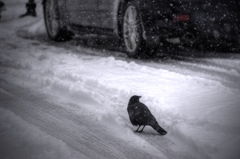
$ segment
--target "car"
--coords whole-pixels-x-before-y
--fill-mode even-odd
[[[56,41],[64,41],[69,40],[76,34],[88,34],[105,35],[113,37],[119,40],[119,45],[122,45],[125,51],[129,57],[146,57],[153,56],[156,52],[155,50],[159,47],[163,47],[159,44],[163,41],[170,41],[175,38],[179,38],[181,43],[194,45],[196,43],[205,42],[205,38],[223,38],[218,35],[224,30],[225,35],[232,35],[227,37],[228,39],[235,40],[239,33],[239,18],[239,9],[237,1],[231,0],[224,2],[224,0],[138,0],[43,0],[43,9],[46,28],[49,39]],[[231,13],[232,18],[225,18],[225,13],[227,17]],[[231,7],[228,7],[228,3],[231,3]]]
[[[118,38],[121,44],[123,44],[125,52],[131,57],[148,56],[150,55],[151,51],[158,47],[159,44],[162,39],[184,36],[190,16],[187,12],[186,15],[184,9],[179,8],[176,10],[173,2],[166,0],[87,0],[44,0],[43,3],[44,16],[48,37],[54,41],[65,41],[71,39],[74,34],[95,34],[106,35]]]

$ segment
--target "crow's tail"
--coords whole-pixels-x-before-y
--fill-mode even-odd
[[[166,132],[156,121],[153,125],[151,125],[153,129],[157,131],[158,133],[162,135],[166,135],[167,134],[167,130]]]

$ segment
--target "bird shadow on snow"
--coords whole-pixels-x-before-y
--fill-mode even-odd
[[[151,130],[151,129],[146,127],[144,131],[140,132],[135,132],[135,131],[134,129],[134,134],[141,136],[150,136],[148,137],[152,136],[150,137],[159,136],[164,136],[157,133],[153,131],[155,130]]]

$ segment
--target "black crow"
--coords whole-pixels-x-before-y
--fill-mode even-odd
[[[136,131],[136,132],[142,132],[146,125],[148,125],[150,126],[160,134],[163,135],[167,134],[167,133],[158,123],[155,118],[150,111],[147,106],[139,101],[139,98],[141,98],[141,96],[137,96],[135,95],[130,98],[127,109],[131,123],[135,126],[139,126],[138,127]],[[142,125],[144,127],[139,131],[139,129]]]

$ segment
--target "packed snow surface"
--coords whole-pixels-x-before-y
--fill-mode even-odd
[[[240,159],[240,80],[240,54],[222,54],[210,56],[196,57],[182,57],[186,60],[163,60],[143,61],[128,59],[121,53],[91,48],[80,45],[74,46],[73,42],[59,43],[53,43],[46,40],[46,36],[40,1],[36,1],[38,8],[38,18],[26,17],[19,20],[18,16],[23,13],[25,0],[8,0],[7,5],[7,11],[3,12],[0,24],[0,124],[0,158],[22,158],[26,159],[33,158],[57,158],[135,158],[184,159],[188,158],[205,159]],[[150,127],[146,127],[143,134],[133,133],[134,128],[130,123],[126,109],[129,98],[133,95],[142,95],[141,101],[147,105],[161,126],[169,132],[166,136],[160,136]]]

